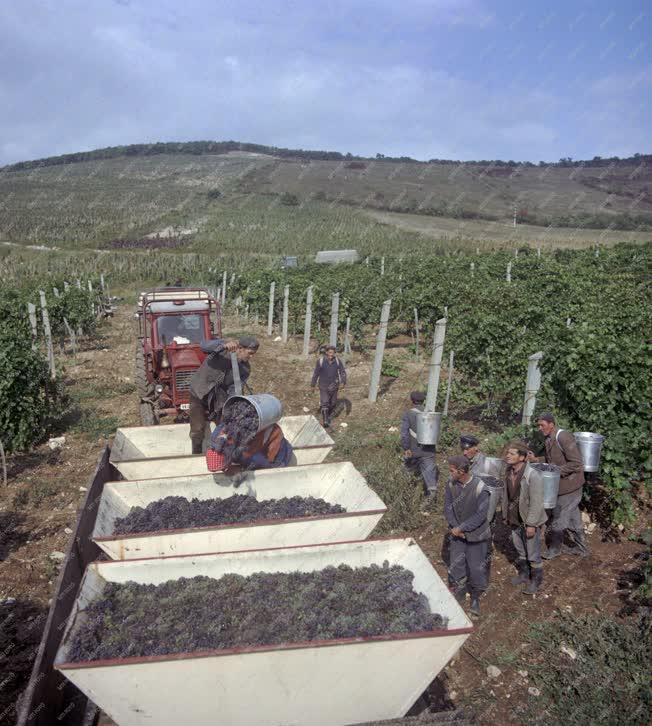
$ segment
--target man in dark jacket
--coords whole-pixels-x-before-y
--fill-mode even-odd
[[[331,424],[330,417],[337,403],[337,395],[340,387],[345,387],[347,380],[346,371],[344,365],[336,355],[336,350],[334,346],[327,346],[324,355],[320,356],[316,363],[311,382],[312,389],[319,383],[321,413],[324,427],[328,428]]]
[[[553,414],[547,412],[541,414],[537,420],[538,427],[545,437],[545,462],[560,467],[561,473],[557,503],[552,516],[550,542],[547,552],[542,555],[545,559],[553,559],[563,552],[584,556],[588,554],[579,507],[582,497],[582,489],[584,482],[584,469],[582,457],[572,432],[557,428]],[[569,530],[569,535],[577,546],[571,547],[563,547],[564,531]]]
[[[483,482],[478,476],[471,473],[469,460],[462,455],[449,458],[450,479],[445,490],[444,514],[450,529],[450,551],[449,580],[456,598],[463,604],[468,587],[471,598],[470,614],[474,617],[478,617],[480,613],[479,598],[488,585],[488,562],[491,533],[489,524],[487,520],[490,495]]]
[[[479,438],[469,434],[465,434],[460,437],[460,446],[463,454],[469,461],[471,465],[471,471],[475,474],[481,474],[486,473],[484,469],[484,465],[486,457],[484,453],[479,450]]]
[[[190,404],[189,408],[190,432],[193,454],[201,454],[207,437],[208,420],[213,417],[218,424],[221,417],[221,410],[227,398],[235,392],[230,352],[236,353],[241,381],[244,385],[250,374],[250,360],[259,348],[258,340],[251,336],[244,336],[239,341],[218,339],[202,342],[201,347],[204,352],[209,354],[200,367],[193,375],[190,382]]]
[[[404,412],[401,420],[400,441],[403,452],[405,466],[411,471],[420,473],[423,480],[426,499],[425,508],[430,509],[434,504],[437,490],[439,474],[435,459],[436,451],[436,445],[422,445],[418,443],[416,435],[417,427],[417,414],[424,410],[425,393],[418,391],[413,391],[410,395],[412,407]]]

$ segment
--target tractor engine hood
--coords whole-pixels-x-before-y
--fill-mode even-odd
[[[199,368],[205,357],[198,346],[186,347],[181,348],[171,347],[167,347],[167,354],[171,369],[185,368],[186,369]]]

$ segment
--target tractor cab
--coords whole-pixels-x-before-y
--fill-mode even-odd
[[[207,355],[200,348],[202,342],[221,336],[221,313],[219,304],[205,288],[183,288],[175,287],[154,289],[141,293],[138,302],[139,340],[136,351],[136,379],[140,403],[141,418],[144,425],[158,424],[162,416],[172,416],[176,422],[187,420],[190,380],[195,371],[200,367]]]

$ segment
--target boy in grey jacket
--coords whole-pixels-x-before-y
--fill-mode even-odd
[[[513,585],[525,584],[524,593],[533,595],[541,588],[543,581],[542,554],[543,526],[547,519],[544,507],[544,484],[542,474],[527,464],[528,450],[524,444],[516,442],[509,444],[504,459],[508,465],[505,476],[505,491],[502,501],[502,510],[503,522],[512,528],[512,540],[518,556],[517,565],[518,573],[511,581]]]
[[[471,464],[464,455],[449,457],[450,479],[445,489],[444,514],[450,529],[450,550],[449,581],[459,602],[463,604],[468,587],[471,598],[470,615],[477,618],[480,614],[479,599],[488,584],[488,562],[491,531],[487,520],[490,495],[482,480],[470,471]]]

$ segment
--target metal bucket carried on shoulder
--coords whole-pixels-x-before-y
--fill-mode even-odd
[[[486,488],[490,495],[489,506],[487,514],[487,522],[491,523],[493,519],[503,494],[504,488],[504,482],[500,479],[488,474],[480,474],[478,475],[484,483]]]
[[[504,480],[506,468],[506,463],[503,459],[495,457],[485,456],[485,457],[481,465],[477,471],[477,474],[482,477],[486,476],[493,477],[500,480]]]
[[[601,450],[605,437],[599,434],[591,432],[575,432],[574,436],[582,457],[585,472],[596,472],[599,470]]]
[[[228,398],[223,407],[224,413],[230,406],[239,401],[245,400],[253,406],[258,416],[258,424],[257,433],[264,429],[279,421],[283,413],[283,406],[280,400],[270,394],[254,394],[250,395],[234,395]]]
[[[553,509],[556,507],[559,490],[560,472],[560,468],[556,465],[545,463],[530,463],[530,467],[540,472],[543,478],[544,486],[544,509]]]
[[[417,442],[422,445],[436,445],[438,441],[440,431],[442,414],[438,412],[419,411],[416,416],[417,420],[417,429],[416,434]]]

